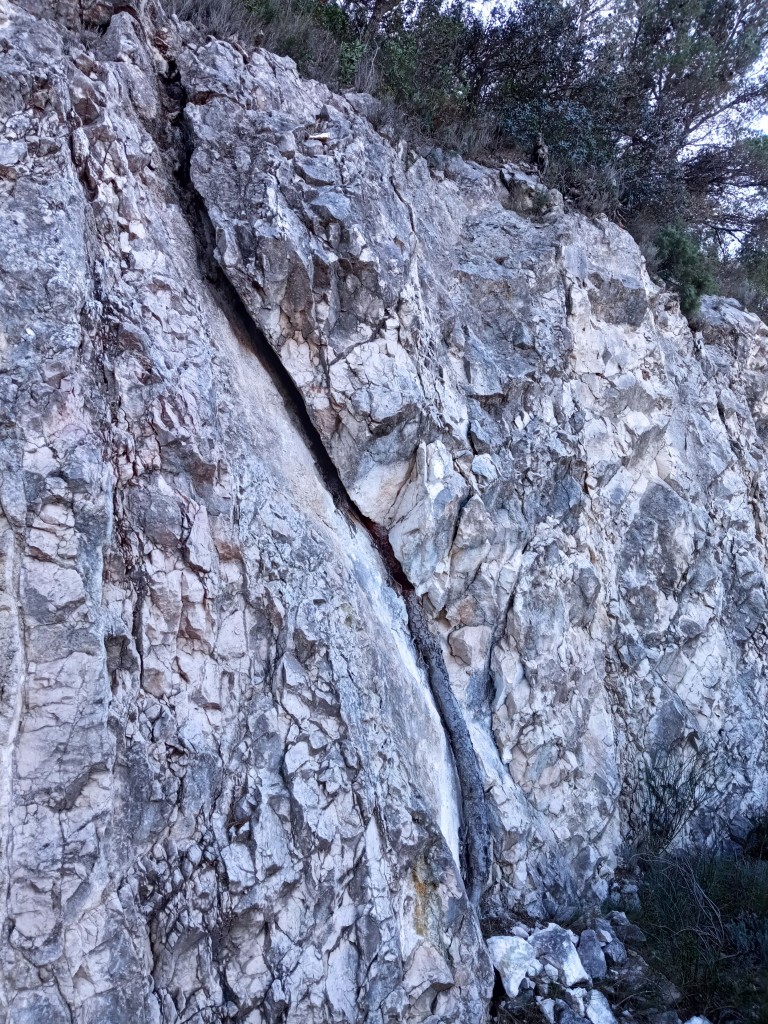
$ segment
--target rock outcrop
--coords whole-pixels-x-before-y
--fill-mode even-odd
[[[717,752],[707,829],[709,837],[768,798],[765,637],[766,569],[765,435],[768,428],[768,328],[729,300],[708,299],[693,333],[670,295],[651,282],[635,242],[615,225],[564,212],[562,200],[516,169],[490,169],[443,154],[428,160],[372,127],[370,96],[339,96],[300,78],[290,60],[201,36],[154,5],[0,0],[0,572],[0,1019],[13,1024],[220,1021],[471,1023],[485,1020],[494,976],[481,931],[498,932],[522,910],[539,921],[605,896],[627,829],[621,790],[646,750]],[[602,970],[605,945],[588,935],[583,956]]]

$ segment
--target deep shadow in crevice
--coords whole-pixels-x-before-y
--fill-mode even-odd
[[[216,301],[240,342],[253,353],[277,388],[284,405],[312,454],[318,471],[337,508],[347,519],[365,530],[387,570],[391,586],[402,596],[407,610],[411,640],[421,660],[452,754],[460,787],[462,827],[461,832],[462,872],[469,901],[477,909],[488,883],[492,859],[492,845],[482,773],[463,713],[452,689],[439,642],[426,623],[421,602],[392,549],[386,530],[363,515],[348,493],[310,415],[301,392],[215,257],[216,233],[205,203],[192,182],[191,163],[194,147],[191,128],[184,115],[188,99],[175,62],[169,58],[169,71],[163,78],[166,94],[166,119],[157,143],[167,152],[175,154],[174,174],[177,182],[180,204],[195,238],[199,263]]]

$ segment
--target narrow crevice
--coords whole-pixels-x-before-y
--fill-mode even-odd
[[[463,869],[465,885],[470,902],[477,908],[487,886],[492,864],[492,844],[483,777],[467,724],[457,699],[452,689],[438,639],[430,630],[425,619],[421,602],[413,587],[402,590],[408,614],[411,635],[415,646],[425,664],[432,694],[450,744],[459,780],[462,803],[462,845],[464,860]]]
[[[492,857],[491,835],[482,773],[461,708],[451,687],[439,641],[428,627],[420,601],[392,549],[386,531],[363,515],[349,495],[310,415],[301,392],[262,331],[249,312],[242,298],[215,258],[215,229],[203,200],[195,188],[191,176],[193,141],[185,115],[187,96],[177,68],[172,62],[164,80],[172,140],[177,156],[176,175],[182,208],[196,240],[199,261],[216,301],[239,340],[254,354],[277,388],[285,406],[313,456],[317,469],[337,508],[352,522],[364,528],[387,570],[391,586],[404,598],[412,642],[423,664],[433,698],[451,750],[459,782],[462,817],[462,872],[469,901],[477,908],[488,882]]]
[[[144,634],[144,606],[148,591],[148,585],[146,576],[141,560],[131,574],[132,581],[135,589],[135,600],[132,621],[132,634],[139,662],[139,682],[141,690],[145,692],[145,655],[143,638]]]

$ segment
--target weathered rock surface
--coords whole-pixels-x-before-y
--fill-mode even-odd
[[[284,398],[223,314],[199,268],[196,244],[174,186],[175,151],[165,147],[165,60],[128,13],[114,15],[94,57],[58,25],[6,5],[0,24],[5,50],[0,98],[7,127],[29,141],[25,166],[3,197],[0,301],[2,305],[1,662],[0,916],[3,929],[0,1018],[14,1024],[203,1021],[481,1020],[489,991],[489,962],[458,871],[458,805],[450,751],[408,635],[405,614],[366,532],[336,509]]]
[[[727,767],[712,784],[728,795],[729,812],[765,796],[765,579],[763,453],[768,328],[728,302],[707,302],[702,333],[693,336],[672,298],[651,284],[635,242],[614,224],[551,212],[534,221],[515,212],[499,172],[454,160],[434,175],[427,160],[384,142],[346,99],[297,78],[290,65],[262,52],[247,59],[222,43],[185,47],[180,64],[193,143],[191,176],[215,231],[216,258],[293,378],[350,494],[364,514],[382,525],[443,639],[446,664],[470,725],[496,822],[496,901],[504,908],[525,899],[540,914],[544,884],[556,905],[593,886],[603,896],[620,837],[619,794],[623,775],[639,751],[693,743],[717,746]],[[319,127],[330,137],[324,144],[311,137]]]
[[[444,158],[440,167],[377,134],[364,115],[368,101],[301,80],[290,61],[199,36],[152,5],[0,0],[0,637],[0,1018],[13,1024],[159,1022],[482,1022],[493,980],[477,914],[466,897],[465,788],[453,767],[473,758],[485,789],[494,849],[481,916],[524,908],[538,917],[605,892],[622,840],[621,786],[641,751],[693,744],[718,747],[719,821],[766,801],[766,520],[764,446],[768,424],[768,328],[727,300],[707,300],[693,335],[670,296],[652,285],[634,242],[616,226],[566,213],[523,175]],[[451,749],[407,615],[370,524],[383,529],[438,641],[471,751]]]
[[[542,967],[531,944],[523,938],[515,936],[497,936],[489,938],[487,944],[494,967],[499,974],[508,997],[514,998],[518,995],[522,981],[528,976],[536,974]]]
[[[575,948],[575,938],[569,931],[552,922],[547,927],[533,932],[529,941],[538,959],[556,969],[558,979],[564,987],[571,988],[591,980],[585,969]]]

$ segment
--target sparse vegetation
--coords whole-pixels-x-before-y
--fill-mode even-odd
[[[677,841],[684,837],[687,827],[702,813],[715,808],[720,798],[712,784],[717,773],[719,758],[716,750],[704,744],[697,745],[683,744],[647,755],[627,775],[625,791],[626,822],[630,857],[641,862],[646,858],[667,853]]]
[[[639,872],[639,908],[632,916],[648,938],[642,952],[654,974],[667,979],[682,995],[677,1009],[681,1016],[704,1015],[715,1024],[768,1024],[768,862],[758,859],[768,853],[768,815],[757,819],[744,844],[743,854],[731,852],[733,848],[697,849],[688,830],[717,807],[719,799],[712,784],[720,772],[720,761],[716,749],[703,743],[696,747],[682,744],[645,758],[627,784],[627,822],[631,840],[630,861]]]
[[[681,1015],[702,1014],[716,1024],[766,1024],[768,1020],[768,863],[742,857],[681,853],[651,857],[645,862],[640,894],[642,910],[634,917],[649,939],[643,953],[651,967],[670,980],[682,993]]]

